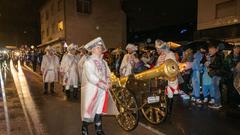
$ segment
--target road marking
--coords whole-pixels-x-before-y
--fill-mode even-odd
[[[139,126],[140,125],[145,128],[149,130],[158,135],[167,135],[153,128],[152,127],[145,124],[141,122],[139,122]]]
[[[28,84],[25,76],[22,70],[22,68],[20,63],[18,60],[18,73],[16,70],[13,66],[12,61],[11,62],[11,69],[14,79],[15,84],[17,88],[18,93],[20,98],[21,104],[24,110],[25,110],[25,114],[24,112],[27,121],[30,134],[32,135],[36,134],[37,135],[46,135],[46,133],[45,133],[42,125],[39,119],[39,115],[37,111],[36,106],[32,98]]]
[[[2,92],[3,101],[4,107],[4,111],[6,123],[7,131],[7,135],[10,135],[11,127],[10,126],[9,117],[7,105],[7,99],[5,91],[4,82],[2,76],[3,78],[2,74],[2,70],[0,67],[0,80]]]
[[[21,88],[18,77],[18,74],[16,70],[13,65],[13,63],[14,62],[10,61],[10,69],[13,76],[14,81],[17,91],[20,101],[23,111],[26,121],[28,128],[28,132],[29,130],[30,135],[33,135],[33,129],[32,129],[30,120],[29,116],[27,112],[26,106],[24,100],[23,94]]]

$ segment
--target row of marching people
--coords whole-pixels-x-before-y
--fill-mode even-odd
[[[55,50],[51,47],[49,46],[45,49],[46,53],[43,57],[41,65],[41,71],[43,76],[44,86],[44,94],[48,94],[49,84],[50,86],[50,90],[51,94],[54,94],[54,84],[60,80],[62,80],[61,84],[62,84],[63,88],[63,92],[65,92],[67,98],[71,98],[71,94],[74,98],[78,98],[79,86],[79,84],[81,80],[81,74],[83,62],[86,58],[85,54],[86,55],[87,55],[86,51],[83,47],[79,48],[78,47],[78,46],[74,44],[70,44],[67,49],[67,51],[62,58],[62,59],[60,63],[59,57],[54,54]],[[75,52],[79,51],[79,53]]]

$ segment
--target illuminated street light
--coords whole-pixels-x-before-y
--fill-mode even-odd
[[[1,53],[7,54],[7,51],[5,50]]]
[[[15,56],[20,56],[20,52],[15,52]]]
[[[34,49],[34,46],[32,44],[31,49]]]

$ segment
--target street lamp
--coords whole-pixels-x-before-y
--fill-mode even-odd
[[[31,49],[34,49],[34,46],[32,44]]]

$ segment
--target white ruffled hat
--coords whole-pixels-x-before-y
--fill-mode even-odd
[[[51,52],[55,51],[53,50],[55,49],[50,46],[48,46],[45,48],[45,52],[53,51]]]
[[[76,50],[78,49],[78,46],[75,44],[71,43],[67,48],[67,51]]]
[[[133,51],[137,51],[138,49],[138,47],[133,44],[128,44],[126,47],[126,51],[128,49],[132,49]]]
[[[87,51],[92,51],[93,48],[98,46],[102,46],[103,50],[103,52],[107,51],[107,50],[103,41],[101,37],[98,37],[94,39],[86,44],[84,47]]]

